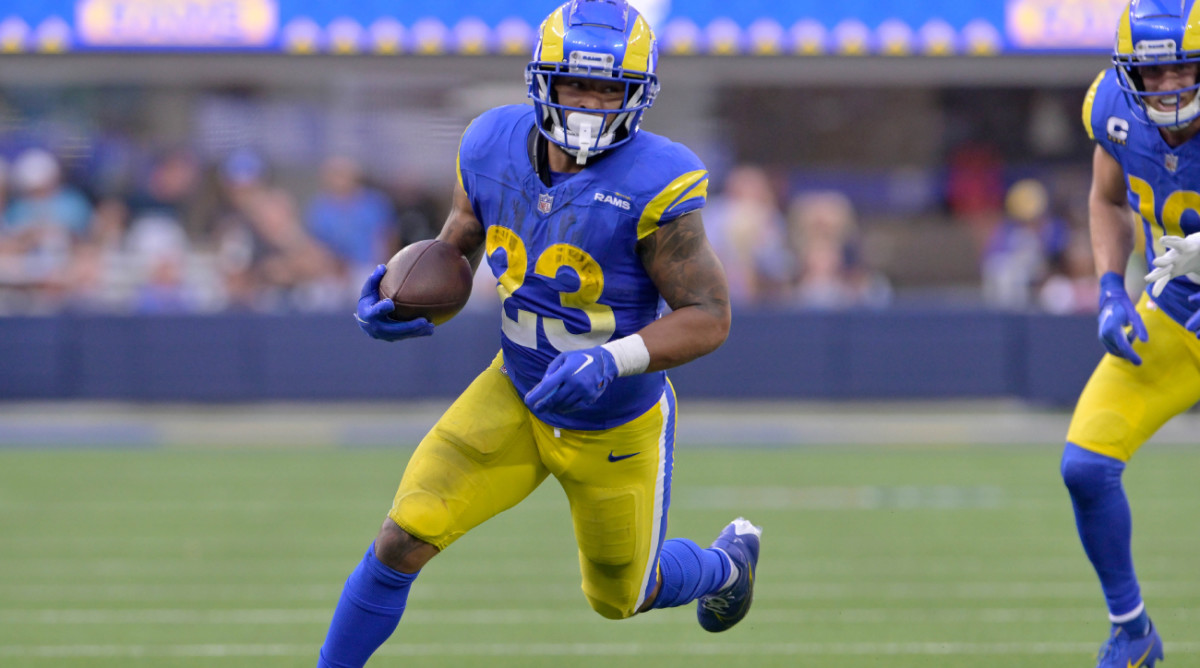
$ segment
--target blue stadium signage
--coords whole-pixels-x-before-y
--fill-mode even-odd
[[[345,1],[327,0],[12,0],[0,3],[0,53],[154,49],[267,51],[298,54],[457,55],[528,54],[532,48],[537,26],[555,0],[461,0]],[[863,55],[902,56],[988,55],[1036,52],[1100,52],[1108,50],[1124,0],[841,0],[835,3],[801,0],[778,2],[711,0],[632,0],[656,28],[665,55],[764,56]]]

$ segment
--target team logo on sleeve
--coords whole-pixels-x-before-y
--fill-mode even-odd
[[[1106,129],[1109,140],[1120,145],[1125,145],[1130,127],[1128,121],[1118,117],[1113,116],[1108,118]]]
[[[618,193],[603,191],[598,191],[594,193],[594,201],[605,203],[625,211],[630,211],[632,207],[631,200],[627,197]]]
[[[538,205],[537,207],[539,212],[544,215],[551,212],[553,204],[553,196],[549,194],[544,193],[539,194]]]

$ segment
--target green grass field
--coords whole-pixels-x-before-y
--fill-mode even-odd
[[[833,666],[844,668],[1087,666],[1108,629],[1101,594],[1076,538],[1068,499],[1057,474],[1059,447],[701,449],[678,452],[669,536],[689,536],[706,545],[723,525],[740,513],[765,527],[755,606],[743,624],[723,635],[701,631],[691,606],[612,623],[592,613],[579,590],[577,559],[565,501],[552,479],[522,505],[464,538],[428,566],[415,585],[401,627],[370,666],[628,667]],[[409,451],[300,450],[225,447],[200,450],[0,450],[0,667],[199,667],[312,667],[341,586],[382,520]],[[1200,485],[1200,451],[1148,447],[1125,474],[1135,513],[1135,549],[1146,598],[1166,640],[1168,667],[1200,666]]]

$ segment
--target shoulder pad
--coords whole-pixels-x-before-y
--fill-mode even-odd
[[[639,157],[637,164],[637,172],[644,185],[639,193],[642,210],[638,225],[637,237],[641,239],[656,231],[661,224],[702,208],[706,203],[709,174],[702,161],[687,147],[644,133],[659,140]]]
[[[1099,143],[1111,152],[1113,144],[1124,145],[1128,137],[1130,126],[1130,116],[1126,102],[1115,81],[1116,73],[1112,68],[1106,68],[1095,79],[1085,95],[1082,111],[1082,119],[1089,138]]]
[[[520,120],[532,115],[532,107],[525,105],[508,105],[494,108],[484,112],[473,120],[463,132],[456,157],[456,173],[460,185],[464,185],[463,171],[479,172],[483,167],[484,161],[494,158],[496,144],[507,144],[511,139],[511,134],[520,124]]]
[[[460,158],[464,158],[484,152],[496,141],[506,141],[520,119],[532,113],[532,107],[525,105],[509,105],[491,109],[476,117],[468,126],[464,132],[460,144]]]

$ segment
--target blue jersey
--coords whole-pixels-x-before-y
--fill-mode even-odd
[[[550,187],[543,184],[530,157],[530,138],[536,134],[534,110],[528,105],[498,107],[481,115],[465,130],[459,151],[458,177],[486,234],[486,256],[501,298],[502,347],[506,373],[522,396],[541,380],[548,365],[560,352],[591,347],[635,333],[660,316],[660,295],[643,267],[636,249],[637,242],[682,215],[700,209],[706,201],[708,174],[700,160],[688,148],[643,130],[626,144],[589,163],[584,170]],[[617,378],[594,405],[568,415],[534,414],[552,426],[574,429],[604,429],[628,422],[654,406],[661,398],[667,378],[662,371]]]
[[[1136,121],[1127,101],[1117,84],[1115,70],[1108,68],[1098,76],[1086,94],[1083,109],[1083,119],[1088,134],[1120,164],[1126,176],[1128,202],[1139,217],[1144,236],[1148,264],[1166,250],[1159,241],[1163,235],[1185,236],[1200,231],[1200,173],[1200,140],[1193,138],[1173,149],[1164,141],[1158,128]],[[1171,280],[1160,296],[1152,299],[1175,321],[1183,324],[1195,310],[1186,299],[1200,288],[1185,276]]]

